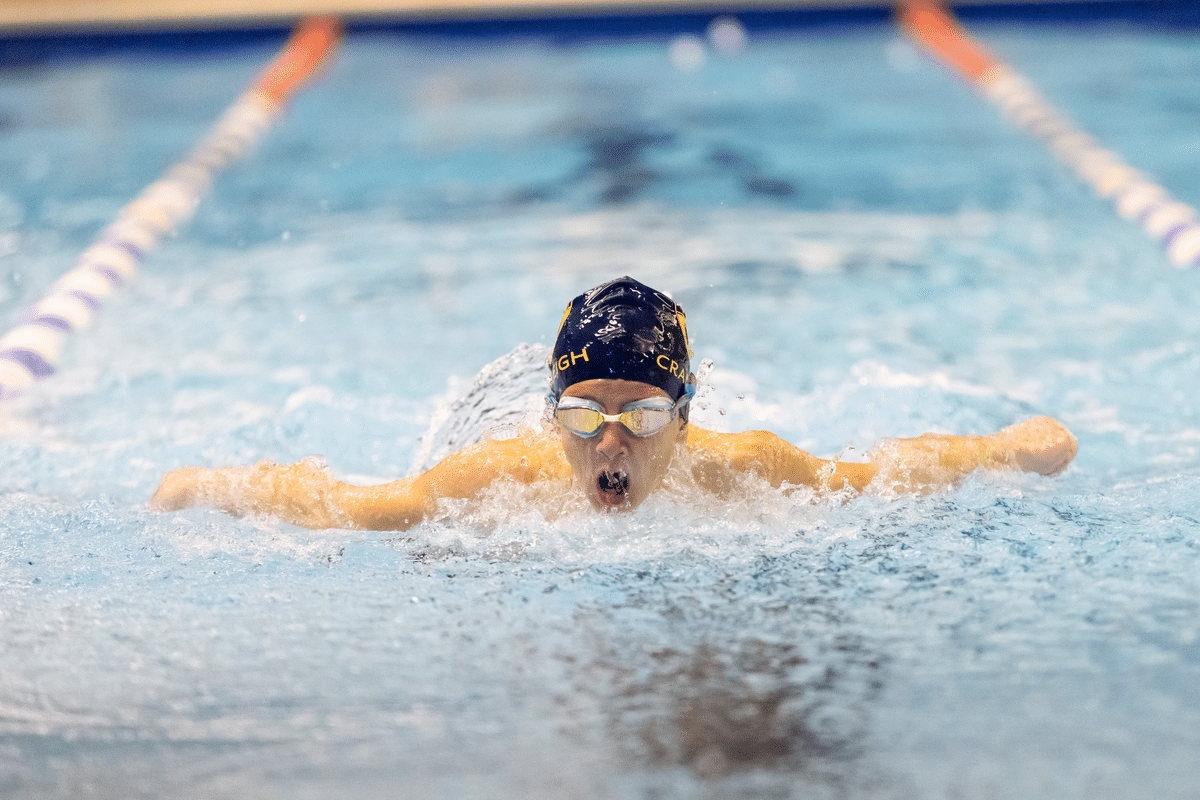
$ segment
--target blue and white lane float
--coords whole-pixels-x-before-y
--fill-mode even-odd
[[[965,33],[945,8],[931,0],[913,0],[899,4],[898,19],[908,35],[938,60],[955,70],[1020,128],[1048,145],[1049,149],[1101,197],[1110,200],[1123,218],[1140,223],[1146,233],[1164,246],[1171,262],[1178,267],[1200,267],[1200,216],[1194,208],[1172,197],[1161,185],[1124,162],[1119,155],[1101,146],[1089,135],[1077,129],[1043,97],[1033,84],[1007,65],[991,56]]]
[[[332,52],[341,36],[341,24],[334,18],[318,17],[302,20],[287,43],[251,87],[226,110],[194,150],[120,210],[117,217],[79,256],[75,267],[56,281],[45,296],[24,313],[22,321],[0,338],[0,400],[12,398],[34,382],[54,374],[67,335],[87,326],[113,290],[134,279],[141,263],[167,235],[189,220],[218,173],[245,154],[278,119],[287,101],[313,75]]]

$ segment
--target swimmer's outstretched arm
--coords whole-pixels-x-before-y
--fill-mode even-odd
[[[1041,416],[1010,426],[990,435],[957,436],[929,434],[910,439],[889,439],[881,441],[869,452],[870,466],[874,471],[871,489],[884,492],[923,493],[956,485],[977,469],[1016,470],[1051,476],[1062,472],[1074,458],[1078,449],[1078,441],[1063,425],[1052,418]]]
[[[486,441],[454,453],[427,472],[414,477],[375,486],[357,486],[337,481],[328,468],[315,458],[283,466],[264,461],[250,467],[203,468],[190,466],[167,473],[151,500],[151,508],[163,512],[198,506],[213,507],[237,516],[256,514],[274,517],[309,529],[338,528],[378,530],[406,530],[434,514],[438,498],[470,498],[504,475],[528,484],[542,477],[553,477],[559,470],[552,452],[558,441],[545,437],[525,437],[502,441]]]
[[[758,473],[776,487],[783,485],[808,486],[821,491],[837,491],[848,486],[858,491],[871,490],[904,493],[923,493],[956,485],[977,469],[1014,469],[1050,475],[1063,471],[1077,453],[1077,440],[1063,425],[1048,417],[1036,417],[989,435],[958,436],[931,434],[909,439],[885,439],[868,452],[870,462],[862,463],[822,460],[764,431],[754,431],[743,434],[719,434],[692,428],[688,440],[695,453],[693,472],[700,483],[719,490],[723,469]]]

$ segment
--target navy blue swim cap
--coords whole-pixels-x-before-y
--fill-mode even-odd
[[[592,289],[577,297],[566,307],[549,363],[552,375],[551,391],[556,399],[571,385],[591,379],[620,379],[647,383],[662,388],[673,400],[681,397],[689,378],[691,352],[687,339],[685,315],[681,307],[666,295],[626,276]]]

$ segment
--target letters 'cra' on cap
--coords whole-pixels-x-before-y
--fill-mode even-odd
[[[557,399],[571,385],[593,379],[619,379],[643,382],[659,387],[675,400],[682,395],[690,373],[691,351],[687,341],[686,318],[682,308],[666,295],[628,276],[595,287],[575,298],[565,309],[549,364],[552,375],[551,392]]]

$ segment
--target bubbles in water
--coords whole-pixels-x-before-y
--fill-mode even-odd
[[[693,403],[694,407],[702,411],[708,409],[710,405],[708,398],[714,386],[706,380],[711,373],[714,367],[714,363],[712,359],[705,359],[701,360],[695,372],[697,393]]]
[[[484,436],[487,440],[501,441],[515,439],[521,434],[516,424],[506,422],[493,426],[485,431]]]
[[[310,455],[302,458],[300,462],[316,470],[326,471],[330,468],[327,460],[324,456],[318,455]]]
[[[545,365],[549,350],[543,345],[520,345],[483,368],[477,376],[470,390],[464,396],[452,390],[449,394],[454,398],[435,413],[418,449],[413,466],[413,473],[425,471],[450,453],[486,438],[511,439],[510,435],[539,429],[547,410]]]

